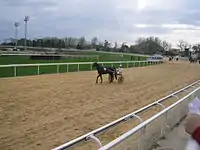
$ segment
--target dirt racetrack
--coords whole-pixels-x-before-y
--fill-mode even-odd
[[[130,68],[123,71],[125,79],[124,83],[119,85],[118,83],[108,84],[106,75],[103,84],[95,84],[96,75],[96,71],[88,72],[81,72],[51,75],[47,75],[23,77],[14,78],[0,79],[0,149],[5,150],[46,150],[51,149],[63,143],[97,128],[156,100],[182,87],[200,79],[200,65],[196,64],[190,64],[187,62],[182,61],[178,62],[175,62],[152,66],[137,68]],[[127,126],[122,126],[121,129],[125,128]],[[122,130],[126,131],[127,129]]]

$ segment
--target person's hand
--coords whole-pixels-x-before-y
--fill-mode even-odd
[[[192,135],[197,128],[200,127],[200,115],[194,114],[190,114],[186,119],[185,127],[185,131],[189,134]]]

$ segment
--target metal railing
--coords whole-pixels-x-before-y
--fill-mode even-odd
[[[160,99],[140,109],[122,117],[110,123],[95,130],[77,138],[66,143],[53,149],[54,150],[64,150],[71,147],[80,142],[89,140],[91,139],[95,141],[99,147],[100,149],[98,150],[107,150],[112,148],[125,140],[136,132],[142,129],[141,134],[144,138],[144,130],[145,128],[149,123],[165,113],[166,118],[167,117],[171,117],[171,115],[167,115],[167,113],[170,109],[174,107],[178,104],[184,101],[188,96],[188,95],[169,107],[167,108],[162,104],[160,103],[168,99],[173,97],[178,99],[180,98],[176,95],[182,92],[187,92],[187,89],[196,87],[194,86],[198,84],[200,84],[200,80],[199,80],[179,90]],[[114,126],[122,122],[124,122],[132,118],[137,118],[140,122],[141,124],[130,131],[126,133],[120,137],[108,144],[103,147],[101,146],[103,145],[100,140],[96,137],[96,135],[101,133]],[[162,107],[164,110],[157,114],[151,118],[145,121],[142,120],[142,119],[138,114],[156,105]],[[138,148],[140,150],[142,150],[141,145],[142,142],[140,142],[145,140],[140,140]],[[194,92],[199,92],[200,88],[197,88],[196,90],[189,94],[190,97]],[[185,113],[179,114],[178,119],[179,121],[181,117],[179,117]],[[119,148],[119,150],[122,149],[124,148]],[[161,132],[162,132],[163,135],[163,129]],[[166,122],[165,122],[166,124],[168,123]]]
[[[166,108],[157,114],[145,121],[116,139],[104,146],[99,149],[100,150],[118,150],[132,148],[132,149],[145,150],[151,149],[153,145],[155,145],[158,140],[164,135],[165,131],[173,127],[178,123],[184,118],[186,114],[188,109],[187,107],[189,102],[196,97],[200,95],[200,87],[199,87],[187,95],[170,106]],[[134,135],[139,132],[140,136],[136,139]]]
[[[56,69],[52,72],[56,73],[60,73],[60,66],[66,66],[64,72],[70,72],[70,66],[75,65],[76,65],[76,70],[74,71],[81,71],[81,69],[80,69],[82,65],[87,65],[85,70],[93,70],[92,65],[95,62],[72,62],[70,63],[49,63],[31,64],[16,64],[4,65],[0,65],[0,68],[13,68],[13,75],[14,77],[18,76],[17,71],[18,68],[23,67],[37,67],[36,72],[37,75],[39,75],[41,74],[41,70],[40,72],[42,66],[56,66]],[[142,63],[145,66],[155,64],[161,63],[164,61],[159,61],[155,60],[153,61],[125,61],[103,62],[98,62],[98,63],[103,65],[106,64],[111,64],[112,67],[115,64],[122,64],[123,66],[124,67],[129,68],[131,66],[135,66],[137,63],[140,67]],[[0,73],[1,75],[1,71]]]

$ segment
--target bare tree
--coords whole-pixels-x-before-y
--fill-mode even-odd
[[[192,46],[192,49],[196,52],[200,52],[200,44],[196,44]]]
[[[114,49],[116,50],[118,45],[116,41],[114,44]]]
[[[193,46],[192,45],[183,40],[179,40],[178,44],[176,45],[181,49],[179,50],[184,51],[185,49],[189,49]]]
[[[164,41],[161,43],[161,47],[162,46],[164,51],[167,51],[171,49],[171,44],[166,41]]]
[[[85,46],[86,42],[85,38],[83,37],[82,37],[78,39],[78,44],[80,44],[83,48]]]
[[[99,38],[95,37],[93,39],[92,37],[91,44],[93,45],[97,45],[98,39]]]

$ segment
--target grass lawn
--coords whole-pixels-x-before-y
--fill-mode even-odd
[[[101,53],[93,52],[80,52],[80,55],[84,54],[87,55],[98,55],[99,57],[99,61],[94,58],[69,58],[71,57],[60,59],[62,60],[33,60],[29,59],[29,56],[0,56],[0,65],[17,64],[27,64],[46,63],[56,63],[75,62],[82,62],[107,61],[130,61],[131,59],[131,55],[122,54],[124,55],[118,54]],[[79,67],[80,72],[81,71],[92,70],[91,65],[87,64],[82,64],[84,65],[63,65],[59,66],[59,67],[55,65],[53,66],[40,66],[39,71],[37,66],[29,67],[17,67],[16,70],[16,75],[19,76],[33,75],[42,74],[49,74],[58,72],[60,73],[77,71]],[[15,72],[13,67],[1,68],[0,66],[0,77],[9,77],[14,76]],[[133,55],[132,58],[133,61],[139,61],[146,60],[146,57],[136,56]],[[146,65],[141,63],[140,65],[136,63],[132,64],[134,63],[128,65],[128,67],[133,67],[142,66]],[[118,68],[119,64],[119,63],[113,65]],[[127,67],[127,65],[128,64],[123,64],[122,63],[123,67]],[[109,66],[112,64],[103,64]]]

